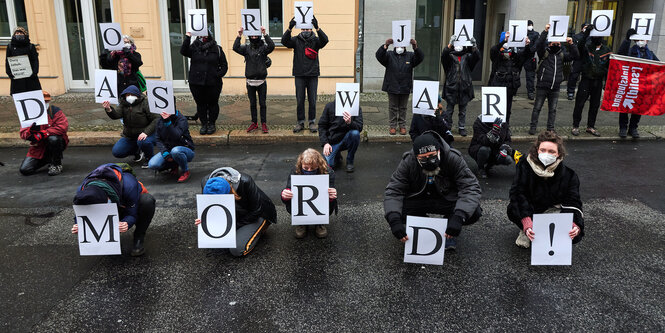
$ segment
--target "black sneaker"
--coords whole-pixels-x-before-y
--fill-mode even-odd
[[[214,134],[216,131],[216,125],[213,123],[209,124],[208,124],[206,133],[209,135]]]
[[[207,134],[208,126],[206,123],[202,123],[201,125],[200,132],[199,130],[200,135],[205,135]]]
[[[622,138],[626,138],[627,136],[627,129],[625,128],[620,128],[619,133],[619,137]]]
[[[529,135],[535,135],[536,133],[536,128],[530,128],[528,132]]]
[[[316,133],[318,131],[318,127],[317,126],[314,122],[310,122],[309,125],[309,129],[311,133]]]
[[[629,130],[629,134],[633,137],[632,138],[636,139],[640,138],[640,135],[636,127],[635,129],[633,129]]]
[[[298,123],[293,129],[293,133],[297,133],[301,132],[304,128],[304,124],[300,123]]]
[[[459,130],[459,134],[464,137],[468,136],[467,135],[467,130],[466,132],[465,128],[460,128]]]
[[[347,163],[346,168],[346,172],[349,173],[353,173],[354,171],[354,165],[352,164]]]
[[[535,98],[533,93],[528,93],[528,99],[530,100],[534,100]]]
[[[483,169],[479,169],[478,174],[478,178],[483,179],[487,179],[488,177],[487,172]]]
[[[138,239],[134,241],[134,245],[131,252],[131,256],[135,257],[140,256],[142,256],[145,252],[144,243],[143,239]]]
[[[569,100],[573,100],[574,98],[574,94],[572,93],[568,93],[567,98]]]

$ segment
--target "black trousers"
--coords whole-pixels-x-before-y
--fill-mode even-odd
[[[575,101],[575,105],[573,115],[573,127],[579,127],[582,116],[582,112],[587,99],[589,99],[589,107],[587,123],[587,127],[594,128],[602,97],[603,80],[595,80],[584,78],[583,77],[579,84],[577,95]]]
[[[42,167],[48,164],[59,165],[62,163],[63,152],[65,148],[65,141],[61,136],[51,135],[46,140],[46,148],[45,153],[42,159],[38,159],[30,157],[26,157],[22,163],[19,170],[22,175],[31,175],[37,172]]]
[[[530,94],[534,94],[535,92],[535,79],[536,75],[535,68],[536,70],[535,59],[533,58],[527,61],[526,61],[523,67],[525,69],[525,73],[527,93]]]
[[[267,109],[266,102],[267,86],[267,82],[265,82],[259,86],[253,86],[247,85],[247,90],[248,96],[250,103],[250,107],[252,122],[257,124],[257,93],[258,95],[258,101],[259,99],[261,122],[266,124],[266,113]]]
[[[505,123],[509,126],[512,107],[514,97],[517,93],[517,89],[511,88],[507,88],[506,92],[507,94],[507,111]]]
[[[567,87],[567,93],[570,94],[574,94],[575,92],[576,87],[580,74],[580,72],[572,72],[572,70],[569,74],[568,78]]]
[[[438,198],[434,199],[430,198],[412,198],[404,199],[402,213],[403,223],[406,223],[406,219],[407,215],[425,217],[429,214],[435,214],[442,215],[448,218],[454,214],[456,202],[452,201],[448,201],[442,198]],[[469,225],[477,222],[482,215],[482,210],[479,205],[475,210],[471,217],[467,218],[464,225]]]
[[[633,130],[637,129],[639,122],[641,118],[641,115],[635,114],[631,114],[630,117],[630,122],[629,119],[629,114],[627,113],[620,113],[619,118],[619,123],[620,129],[628,129]]]
[[[138,209],[138,216],[137,220],[135,224],[134,237],[135,240],[144,238],[147,230],[151,222],[155,212],[156,202],[154,198],[151,194],[147,193],[142,193],[139,198]]]
[[[197,112],[202,124],[215,123],[218,117],[220,109],[219,106],[219,98],[222,88],[221,80],[218,85],[209,86],[209,85],[190,85],[190,90],[197,106]]]
[[[295,79],[296,96],[297,104],[297,122],[300,124],[304,124],[305,120],[305,92],[308,100],[308,119],[310,124],[316,121],[316,107],[318,83],[318,77],[314,76],[296,76]]]

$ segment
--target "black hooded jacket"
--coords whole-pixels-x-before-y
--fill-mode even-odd
[[[386,68],[382,87],[382,91],[392,94],[402,94],[407,95],[411,93],[413,85],[413,69],[423,61],[424,57],[424,53],[420,48],[416,48],[413,52],[406,51],[402,54],[398,54],[394,51],[387,51],[382,44],[376,52],[376,59]]]
[[[180,112],[176,111],[176,114],[172,115],[166,120],[160,117],[157,123],[155,132],[156,134],[155,139],[157,147],[161,153],[169,151],[177,146],[183,146],[193,150],[195,149],[193,141],[188,128],[188,124],[187,120]]]
[[[26,35],[25,39],[19,42],[14,36],[8,45],[6,51],[6,74],[11,78],[10,89],[10,94],[18,93],[36,90],[42,90],[38,77],[39,65],[38,53],[34,44],[31,44],[28,36]],[[15,79],[11,71],[7,58],[15,56],[21,56],[27,54],[32,72],[32,76],[21,79]]]
[[[454,137],[450,132],[451,128],[442,115],[439,114],[434,116],[419,114],[413,114],[412,120],[410,126],[409,134],[412,141],[422,134],[427,131],[433,131],[440,135],[449,145],[454,141]]]
[[[313,31],[310,37],[306,39],[300,34],[294,37],[291,36],[291,30],[286,29],[282,37],[281,42],[285,47],[293,49],[293,61],[292,76],[313,76],[318,77],[320,73],[319,59],[318,54],[314,60],[309,58],[305,55],[305,49],[310,48],[317,52],[328,44],[329,41],[327,36],[321,28],[315,34]]]
[[[548,49],[548,44],[547,42],[548,32],[544,30],[541,34],[536,46],[537,53],[540,60],[536,75],[538,79],[537,88],[553,90],[559,90],[561,82],[563,82],[564,78],[563,72],[564,62],[568,62],[579,59],[579,52],[576,46],[570,46],[568,52],[564,51],[566,42],[562,43],[561,49],[552,54]]]
[[[445,71],[446,79],[443,96],[447,103],[454,104],[465,105],[474,98],[474,91],[472,83],[472,73],[476,65],[480,60],[481,56],[477,48],[473,48],[470,52],[463,51],[459,53],[445,46],[441,56],[441,62]]]
[[[261,41],[258,46],[256,46],[250,42],[250,45],[240,45],[241,38],[237,37],[233,45],[233,51],[245,57],[245,78],[253,80],[264,80],[268,76],[266,62],[268,55],[273,52],[275,45],[271,38],[267,35],[265,35],[265,42]]]
[[[502,144],[511,144],[511,138],[509,128],[508,126],[501,126],[501,129],[499,133],[499,139],[496,143],[492,143],[486,135],[493,129],[493,122],[482,122],[480,115],[475,121],[473,125],[473,136],[468,151],[470,156],[476,160],[479,149],[484,146],[489,147],[494,151],[498,152],[499,149]]]
[[[208,36],[209,40],[204,43],[201,38],[198,38],[191,44],[191,37],[185,36],[180,52],[183,56],[191,58],[191,62],[188,79],[190,85],[205,85],[209,86],[222,85],[222,77],[228,72],[228,62],[222,49],[211,36]]]
[[[521,70],[525,62],[533,58],[533,55],[530,47],[520,48],[517,52],[511,51],[510,58],[506,59],[500,50],[505,46],[506,42],[505,40],[490,48],[490,58],[492,62],[492,71],[490,83],[490,86],[503,86],[509,89],[517,89],[521,86],[520,78]]]
[[[352,130],[356,130],[360,132],[363,130],[363,123],[362,108],[359,108],[359,112],[358,116],[351,116],[351,124],[347,124],[344,120],[342,116],[335,116],[336,108],[336,102],[331,102],[327,103],[319,120],[318,127],[319,136],[322,147],[327,143],[333,145],[342,141],[347,133]]]

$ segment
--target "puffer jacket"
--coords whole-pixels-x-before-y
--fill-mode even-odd
[[[134,105],[129,104],[125,99],[124,95],[119,99],[120,103],[117,109],[111,106],[111,111],[106,114],[112,119],[123,119],[123,129],[122,136],[131,139],[137,139],[140,134],[144,133],[150,136],[155,132],[156,125],[159,115],[150,112],[150,110],[147,98],[140,93]]]
[[[447,103],[454,104],[465,105],[474,98],[474,91],[472,81],[472,73],[476,65],[480,60],[480,53],[477,48],[473,48],[471,52],[463,51],[459,53],[445,46],[441,56],[441,62],[445,71],[446,79],[443,90],[443,96]]]
[[[464,213],[466,219],[470,218],[479,206],[482,191],[478,181],[467,165],[461,153],[449,147],[442,138],[432,131],[426,133],[433,133],[439,140],[441,158],[439,174],[434,177],[436,187],[441,197],[447,201],[456,202],[454,211]],[[390,213],[402,214],[404,199],[417,196],[423,192],[427,185],[427,176],[422,172],[422,168],[418,162],[414,151],[410,150],[404,154],[396,170],[392,175],[385,191],[384,200],[384,209],[386,220]]]
[[[208,35],[209,40],[204,43],[201,38],[198,38],[191,44],[191,37],[185,36],[180,52],[185,57],[191,58],[191,63],[188,78],[190,85],[213,86],[222,85],[222,77],[228,72],[228,63],[222,48]]]
[[[401,54],[391,51],[387,51],[382,44],[376,52],[376,59],[386,68],[382,87],[382,91],[392,94],[410,94],[413,87],[413,69],[423,61],[424,57],[424,53],[420,48],[416,48],[413,52],[407,51]]]
[[[547,49],[547,40],[548,32],[544,30],[541,34],[536,46],[537,53],[540,60],[536,75],[538,79],[536,88],[554,90],[560,90],[560,85],[564,79],[563,70],[564,62],[568,62],[579,59],[579,52],[577,47],[573,46],[569,47],[568,52],[564,51],[567,43],[563,42],[560,50],[554,54],[551,54]]]
[[[319,59],[318,54],[315,59],[308,58],[305,54],[305,48],[311,48],[317,52],[328,44],[329,40],[327,36],[320,28],[316,33],[312,33],[310,37],[306,39],[300,34],[293,37],[291,35],[291,30],[286,30],[282,37],[281,42],[285,47],[293,49],[293,59],[292,76],[314,76],[318,77],[320,73]]]

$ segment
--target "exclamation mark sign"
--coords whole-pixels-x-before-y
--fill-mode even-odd
[[[555,229],[555,225],[554,223],[550,223],[549,227],[550,235],[550,245],[552,248],[553,244],[553,237]],[[552,256],[554,255],[554,251],[552,250],[550,250],[549,253],[550,256]]]

